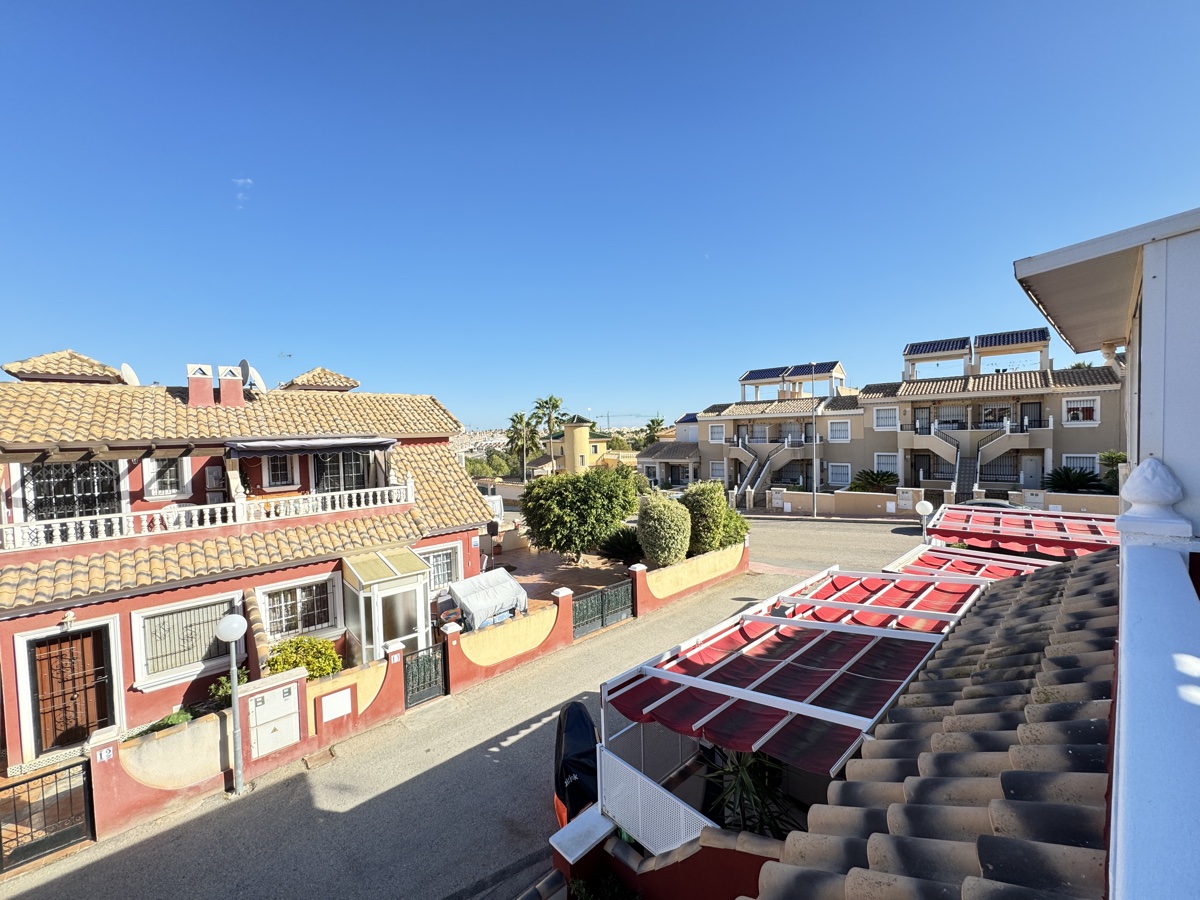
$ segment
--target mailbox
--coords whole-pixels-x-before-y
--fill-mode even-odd
[[[299,742],[300,738],[299,695],[298,685],[290,684],[249,697],[249,726],[252,758],[256,759]]]

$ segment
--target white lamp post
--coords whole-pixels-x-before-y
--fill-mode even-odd
[[[935,510],[933,506],[928,500],[920,500],[915,506],[915,511],[921,516],[922,522],[922,542],[927,543],[926,529],[928,516]]]
[[[234,769],[234,795],[241,795],[243,788],[243,766],[238,689],[239,676],[237,664],[236,645],[246,632],[247,626],[246,620],[241,614],[231,613],[219,619],[215,629],[216,637],[228,643],[230,654],[230,672],[232,715],[233,726],[232,731]]]

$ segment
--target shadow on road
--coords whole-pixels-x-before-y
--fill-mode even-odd
[[[922,534],[922,530],[920,525],[907,525],[890,528],[890,532],[898,535],[913,536],[920,538]]]

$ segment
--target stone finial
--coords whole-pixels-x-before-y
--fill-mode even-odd
[[[1168,466],[1156,458],[1150,457],[1135,466],[1130,473],[1121,491],[1122,498],[1130,503],[1130,509],[1120,516],[1117,523],[1119,531],[1178,536],[1191,536],[1191,524],[1171,508],[1183,499],[1184,491],[1181,483]]]

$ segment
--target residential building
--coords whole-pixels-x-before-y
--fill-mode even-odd
[[[478,530],[493,514],[455,459],[448,440],[462,428],[433,396],[356,392],[357,381],[317,368],[271,391],[246,385],[239,367],[213,366],[188,365],[186,387],[142,386],[122,372],[69,350],[15,362],[2,367],[18,381],[0,383],[0,709],[6,767],[10,775],[81,755],[89,735],[104,727],[134,733],[184,705],[203,701],[213,677],[228,670],[228,648],[213,635],[216,621],[233,610],[252,622],[238,654],[254,678],[262,670],[270,643],[296,634],[329,637],[349,664],[383,658],[385,644],[413,653],[440,638],[431,619],[431,601],[448,582],[479,573]]]
[[[578,415],[574,415],[556,424],[562,427],[545,440],[546,453],[530,460],[527,467],[531,477],[555,473],[580,473],[601,463],[608,453],[609,434],[595,428],[596,423]]]

